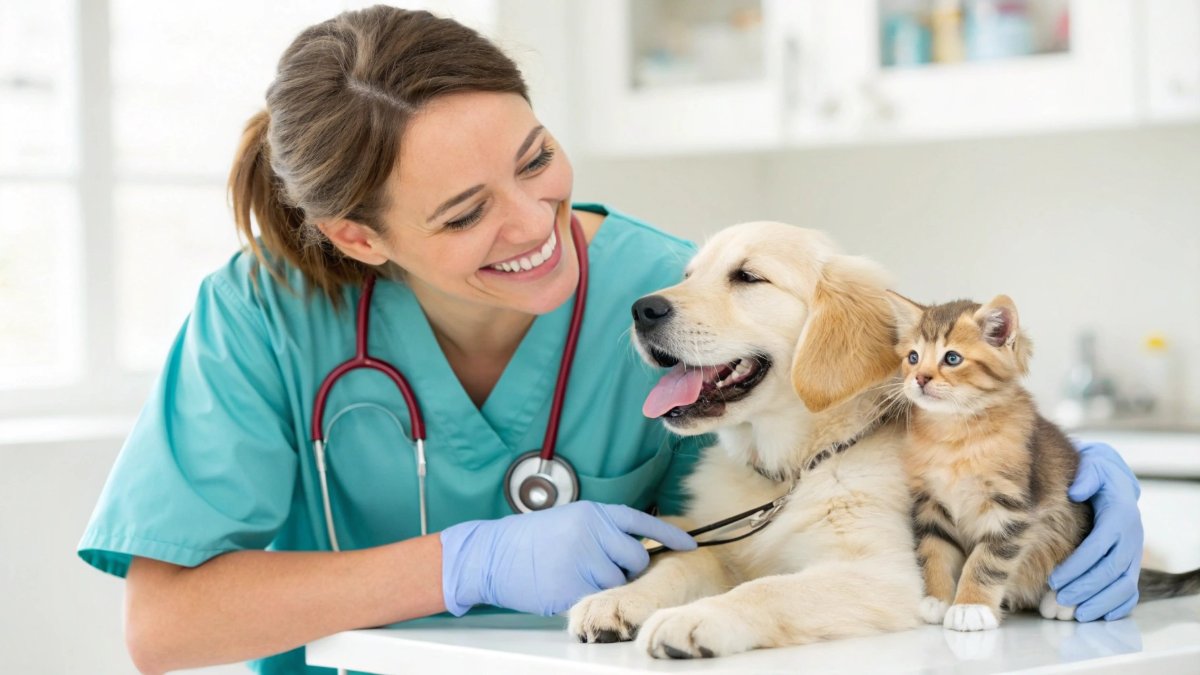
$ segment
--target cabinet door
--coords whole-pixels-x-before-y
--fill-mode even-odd
[[[581,112],[583,142],[591,153],[601,155],[631,155],[776,148],[783,138],[781,107],[784,94],[784,38],[790,2],[772,0],[586,0],[580,4],[581,45],[583,70],[579,87],[584,108]]]
[[[1177,119],[1194,116],[1200,112],[1200,0],[1144,0],[1139,4],[1145,11],[1146,89],[1148,116],[1153,120]]]
[[[1136,113],[1134,14],[1131,0],[841,0],[837,3],[809,0],[808,19],[802,32],[799,77],[808,79],[809,107],[797,106],[789,123],[793,141],[896,139],[963,136],[1090,127],[1133,122]]]

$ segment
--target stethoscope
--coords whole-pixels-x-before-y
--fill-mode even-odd
[[[579,493],[578,477],[572,467],[564,458],[554,455],[563,404],[586,302],[588,275],[587,242],[577,218],[571,216],[571,233],[578,260],[579,278],[574,297],[575,301],[542,447],[519,456],[509,466],[504,479],[504,496],[515,512],[537,511],[577,500]],[[311,425],[313,451],[319,478],[326,527],[332,551],[340,550],[333,521],[326,462],[326,438],[343,415],[355,409],[370,408],[379,410],[392,419],[403,435],[404,431],[398,418],[387,409],[374,403],[357,403],[342,409],[322,428],[325,408],[330,392],[337,380],[350,371],[365,368],[380,371],[392,380],[402,395],[409,412],[410,428],[415,443],[421,534],[428,534],[426,488],[425,427],[415,394],[404,376],[391,364],[370,354],[368,348],[370,305],[376,278],[370,275],[364,282],[357,308],[355,356],[334,368],[324,379],[316,395]]]
[[[855,435],[845,440],[832,443],[810,458],[799,475],[795,476],[789,489],[785,494],[764,504],[709,524],[687,531],[688,535],[696,539],[698,547],[719,546],[743,540],[759,532],[776,520],[801,483],[803,476],[809,474],[825,461],[846,451],[884,422],[889,416],[885,413]],[[654,542],[655,546],[648,546],[647,553],[652,556],[671,550],[664,545]],[[705,535],[709,538],[704,540],[700,538]]]

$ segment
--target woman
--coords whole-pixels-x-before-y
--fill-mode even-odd
[[[238,225],[253,247],[207,279],[154,392],[115,466],[79,550],[97,568],[127,578],[127,643],[138,669],[151,672],[256,658],[260,672],[302,672],[303,644],[330,633],[487,604],[542,614],[559,613],[584,595],[621,583],[648,563],[637,536],[649,536],[683,551],[695,545],[686,534],[644,512],[652,506],[667,514],[681,509],[680,482],[705,439],[674,439],[639,409],[656,376],[636,362],[624,336],[633,299],[676,281],[694,247],[608,208],[570,203],[572,174],[566,155],[532,113],[522,78],[511,61],[471,30],[425,13],[379,7],[341,15],[304,31],[283,55],[263,113],[251,119],[229,182]],[[515,516],[501,488],[513,459],[541,446],[580,271],[573,234],[577,220],[590,267],[587,306],[559,429],[559,454],[573,463],[584,502]],[[376,279],[369,324],[370,350],[404,372],[419,399],[429,438],[427,500],[429,535],[422,536],[417,474],[403,400],[392,381],[374,372],[352,371],[334,386],[318,425],[326,436],[331,528],[326,525],[320,473],[308,440],[316,392],[326,374],[355,352],[355,307],[370,278]],[[261,246],[251,230],[251,212],[260,231]]]

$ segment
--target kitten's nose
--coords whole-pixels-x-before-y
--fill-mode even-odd
[[[672,308],[671,303],[664,297],[657,295],[651,295],[640,299],[633,305],[632,312],[636,327],[641,332],[646,332],[654,328],[671,314]]]
[[[931,376],[923,373],[918,373],[915,377],[917,384],[922,390],[924,387],[932,378]]]

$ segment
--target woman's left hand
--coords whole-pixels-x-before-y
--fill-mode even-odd
[[[1095,515],[1094,528],[1080,545],[1050,576],[1049,584],[1056,592],[1059,605],[1075,606],[1075,619],[1085,622],[1098,619],[1115,620],[1129,615],[1139,598],[1137,586],[1143,549],[1143,528],[1137,502],[1140,495],[1140,487],[1132,471],[1112,447],[1102,443],[1083,443],[1078,446],[1080,461],[1076,477],[1068,492],[1069,498],[1076,502],[1091,500]]]

